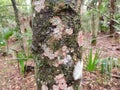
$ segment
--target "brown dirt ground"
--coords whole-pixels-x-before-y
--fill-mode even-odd
[[[4,57],[1,54],[0,59],[0,90],[36,90],[36,86],[34,77],[34,73],[33,72],[26,74],[28,75],[24,78],[21,74],[20,76],[18,68],[17,64],[17,61],[12,59],[12,55],[8,55]],[[83,90],[120,90],[120,68],[114,68],[111,73],[115,75],[119,76],[119,78],[113,77],[109,80],[103,75],[100,74],[99,70],[93,72],[89,72],[84,70],[83,72],[83,76],[82,85]],[[101,58],[110,57],[110,56],[113,57],[119,58],[120,61],[120,43],[116,43],[116,39],[115,41],[114,38],[104,37],[106,35],[100,34],[98,37],[98,41],[96,46],[92,46],[90,45],[91,35],[89,34],[85,34],[84,37],[84,48],[83,57],[85,61],[85,55],[88,54],[89,49],[92,47],[94,51],[98,49],[101,51],[101,55],[100,56]],[[28,65],[30,65],[34,66],[34,62],[33,60],[29,60],[28,63]],[[12,46],[13,46],[13,44],[9,45]],[[103,37],[105,38],[102,38]]]

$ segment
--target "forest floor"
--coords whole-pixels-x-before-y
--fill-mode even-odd
[[[35,72],[31,72],[27,73],[25,77],[19,73],[18,66],[18,64],[16,60],[13,60],[13,58],[11,54],[7,55],[8,56],[3,56],[3,54],[1,51],[0,56],[0,90],[36,90],[35,87],[36,87],[34,73]],[[118,68],[113,68],[111,72],[112,76],[113,75],[111,78],[107,78],[105,75],[101,75],[99,70],[97,70],[93,72],[86,71],[84,68],[83,73],[82,85],[83,90],[120,90],[120,67]],[[83,56],[83,60],[85,60],[85,57],[88,53],[90,48],[93,48],[93,52],[95,53],[95,51],[99,49],[101,53],[100,56],[100,58],[112,57],[117,58],[120,60],[120,43],[117,43],[115,39],[114,38],[106,37],[105,36],[107,35],[102,34],[98,35],[97,45],[96,46],[92,46],[90,45],[91,35],[87,33],[85,34],[84,35],[84,42],[83,49],[84,47]],[[27,65],[34,66],[34,62],[33,60],[29,60],[27,64]],[[14,43],[10,43],[9,47],[10,46],[14,46]]]

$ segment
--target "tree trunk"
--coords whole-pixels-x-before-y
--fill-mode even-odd
[[[98,26],[101,32],[102,32],[101,23],[103,21],[103,17],[100,12],[100,7],[102,3],[102,0],[99,0],[98,4],[98,8],[99,12],[98,11],[99,22],[99,26]]]
[[[91,4],[93,8],[93,11],[91,14],[91,25],[92,29],[91,27],[92,31],[91,29],[92,33],[92,38],[91,45],[96,45],[97,41],[97,36],[98,28],[99,24],[98,26],[99,22],[99,20],[98,13],[100,12],[94,12],[94,9],[97,9],[98,8],[95,2],[92,2]]]
[[[11,0],[13,7],[15,16],[15,20],[17,24],[17,26],[18,32],[17,30],[18,34],[17,36],[20,42],[20,47],[22,51],[23,52],[24,52],[24,48],[23,41],[21,37],[22,33],[21,34],[20,23],[19,16],[18,9],[16,5],[16,0]]]
[[[17,24],[18,32],[21,33],[20,28],[20,24],[18,12],[18,9],[16,5],[16,1],[15,0],[11,0],[13,7],[15,15],[15,20]]]
[[[109,24],[110,30],[110,34],[116,33],[115,32],[115,28],[113,27],[115,24],[115,22],[113,21],[116,8],[115,9],[116,5],[115,7],[116,3],[115,5],[116,0],[110,0],[110,26]]]
[[[76,72],[74,66],[76,66],[80,64],[79,62],[83,63],[82,62],[81,60],[82,54],[82,32],[80,32],[81,28],[80,18],[80,14],[81,0],[74,0],[70,1],[66,0],[46,0],[44,3],[44,0],[41,0],[33,2],[33,6],[35,10],[35,16],[33,19],[33,29],[32,27],[33,33],[33,37],[32,50],[35,56],[36,70],[36,76],[37,90],[73,90],[78,90],[79,88],[81,76],[78,69],[78,77],[73,74],[74,73]],[[78,34],[79,32],[79,36]]]
[[[95,15],[96,14],[92,13],[91,21],[92,31],[92,39],[91,43],[92,45],[96,45],[97,40],[96,39],[97,35],[96,34],[96,26],[95,19]]]

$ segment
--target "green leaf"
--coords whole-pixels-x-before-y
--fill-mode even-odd
[[[0,35],[0,46],[5,46],[6,44],[6,42],[3,38],[1,32]]]
[[[93,59],[93,55],[92,50],[91,48],[89,54],[87,58],[87,62],[86,69],[89,71],[94,71],[96,69],[99,57],[99,54],[97,50]]]
[[[8,40],[11,35],[12,37],[13,31],[7,28],[4,28],[3,31],[3,38],[6,40]]]
[[[118,31],[120,31],[120,25],[114,25],[113,27]]]
[[[26,56],[23,52],[19,52],[17,56],[17,57],[19,61],[18,61],[20,66],[20,70],[23,75],[25,72],[25,60]]]
[[[0,38],[0,46],[5,46],[6,45],[6,41],[5,40],[1,40]]]

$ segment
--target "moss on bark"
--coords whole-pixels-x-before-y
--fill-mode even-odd
[[[54,79],[56,75],[63,73],[67,82],[68,87],[69,86],[73,86],[74,88],[74,90],[78,90],[79,83],[79,79],[78,81],[74,81],[73,77],[73,73],[74,65],[76,61],[74,59],[74,55],[78,56],[77,57],[76,59],[80,60],[81,58],[81,48],[79,48],[76,38],[77,38],[77,35],[80,30],[81,25],[80,24],[80,18],[79,14],[74,11],[69,5],[69,4],[65,5],[64,3],[65,7],[60,9],[56,11],[54,7],[56,6],[51,3],[52,2],[47,1],[45,9],[40,12],[41,13],[36,13],[36,14],[33,21],[33,39],[32,48],[33,52],[36,56],[35,55],[36,71],[36,76],[37,86],[37,90],[41,90],[41,85],[43,82],[47,83],[49,90],[53,88],[51,87],[55,84],[55,80]],[[42,54],[44,53],[42,46],[42,45],[46,44],[49,47],[54,51],[55,51],[61,48],[65,45],[69,48],[73,48],[74,50],[74,52],[68,53],[72,56],[73,62],[72,66],[69,66],[62,64],[57,67],[56,68],[53,64],[56,59],[56,58],[52,60],[51,61],[48,57],[44,57]],[[65,26],[65,27],[69,27],[73,29],[73,34],[71,35],[63,35],[61,39],[57,40],[54,40],[49,43],[48,43],[51,39],[52,38],[51,33],[53,33],[52,29],[53,31],[54,26],[52,26],[49,20],[55,16],[61,17],[60,18]],[[52,5],[54,6],[51,6]]]

